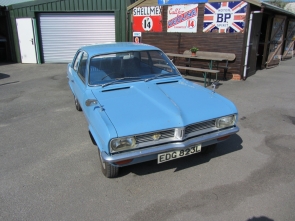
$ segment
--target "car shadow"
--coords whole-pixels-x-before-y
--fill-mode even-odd
[[[262,217],[254,217],[247,220],[248,221],[274,221],[274,220],[264,216],[260,216]]]
[[[11,77],[10,76],[10,75],[5,74],[1,73],[0,74],[0,80],[3,79]]]
[[[157,164],[157,160],[150,161],[124,167],[120,168],[119,178],[128,175],[129,173],[133,173],[140,176],[159,172],[175,168],[174,173],[188,168],[197,166],[206,163],[208,163],[211,159],[223,156],[242,149],[242,140],[240,136],[236,134],[234,134],[227,140],[218,144],[216,148],[211,152],[207,154],[195,154],[167,162],[161,164]]]

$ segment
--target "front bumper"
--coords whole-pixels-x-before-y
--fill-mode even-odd
[[[239,128],[237,126],[232,128],[220,131],[213,133],[202,135],[183,141],[164,144],[159,145],[131,151],[116,154],[112,155],[108,155],[106,152],[102,152],[101,156],[103,161],[109,163],[114,163],[120,161],[132,159],[136,159],[158,154],[172,151],[177,150],[185,149],[185,148],[193,146],[197,144],[202,144],[202,146],[212,145],[210,144],[218,143],[217,139],[225,136],[234,134],[238,132]]]

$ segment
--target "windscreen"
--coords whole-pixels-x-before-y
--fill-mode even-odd
[[[162,51],[152,50],[145,51],[133,51],[116,53],[100,55],[92,57],[90,62],[89,73],[89,85],[93,86],[98,85],[108,84],[115,81],[119,83],[130,81],[139,81],[154,78],[154,77],[161,78],[174,76],[179,74],[177,70],[166,55]]]

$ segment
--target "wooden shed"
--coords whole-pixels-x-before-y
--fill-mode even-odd
[[[126,8],[130,15],[130,29],[129,40],[132,40],[133,35],[139,35],[141,42],[154,45],[160,48],[165,52],[170,53],[182,53],[194,46],[198,47],[202,51],[229,53],[235,53],[236,59],[229,64],[230,69],[227,74],[227,78],[236,80],[245,79],[255,73],[257,69],[273,67],[279,64],[281,60],[287,59],[293,57],[293,49],[294,43],[293,39],[295,29],[294,14],[269,4],[254,0],[242,1],[202,1],[196,1],[192,7],[196,8],[197,14],[195,21],[195,30],[188,30],[189,22],[191,18],[184,19],[186,28],[179,27],[179,31],[175,29],[176,25],[182,23],[176,19],[191,11],[184,9],[189,5],[159,5],[159,0],[140,0]],[[140,20],[136,17],[140,14],[144,20],[141,23],[148,21],[148,16],[152,21],[154,26],[160,23],[161,27],[153,28],[140,29]],[[154,19],[155,6],[160,7],[160,18]],[[199,65],[203,67],[207,63],[200,63]],[[171,31],[171,26],[174,26],[174,30]]]

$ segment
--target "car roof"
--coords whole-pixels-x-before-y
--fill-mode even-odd
[[[132,51],[149,50],[160,50],[160,49],[154,46],[146,44],[129,42],[115,42],[113,43],[107,43],[99,44],[87,45],[80,48],[80,50],[86,51],[89,55],[91,57],[95,55],[111,53],[128,51]]]

